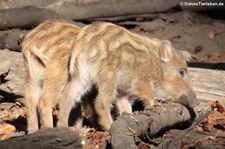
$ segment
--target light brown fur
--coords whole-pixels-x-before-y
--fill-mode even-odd
[[[185,105],[193,106],[197,103],[195,94],[189,82],[187,71],[187,66],[182,53],[174,49],[169,41],[163,41],[156,39],[147,38],[136,34],[116,25],[109,23],[103,23],[94,23],[83,28],[74,43],[71,57],[69,63],[69,71],[70,77],[69,82],[67,85],[67,100],[71,99],[71,97],[75,97],[75,102],[79,101],[82,95],[86,93],[93,85],[97,86],[99,93],[95,102],[95,107],[99,117],[99,123],[104,129],[109,130],[112,122],[110,111],[113,102],[117,101],[116,105],[118,106],[120,115],[123,111],[130,112],[131,106],[126,100],[131,100],[133,96],[137,96],[140,100],[144,101],[145,108],[151,108],[154,103],[154,99],[159,97],[164,98],[171,96],[174,102],[180,102]],[[71,110],[70,106],[65,110]],[[64,117],[65,122],[68,117]]]
[[[24,40],[22,44],[22,50],[24,59],[25,73],[25,97],[27,112],[28,134],[38,130],[38,114],[40,114],[40,119],[41,127],[53,127],[52,110],[56,103],[63,102],[73,105],[74,103],[72,100],[68,101],[59,100],[64,96],[63,94],[68,77],[68,61],[71,51],[71,47],[73,42],[76,38],[80,30],[80,28],[68,22],[60,20],[49,20],[44,22],[37,27],[28,34]],[[64,113],[59,112],[59,126]],[[65,104],[61,104],[66,107]]]

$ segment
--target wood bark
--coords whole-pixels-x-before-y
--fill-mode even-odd
[[[80,137],[78,132],[70,130],[69,128],[44,128],[46,129],[42,129],[32,134],[27,135],[13,138],[5,141],[1,141],[0,144],[1,148],[8,149],[18,149],[16,148],[25,149],[74,149],[72,148],[77,149],[82,148],[81,141]]]
[[[21,51],[21,44],[22,40],[29,31],[17,29],[14,29],[10,30],[0,31],[0,49],[8,49],[12,51]]]
[[[172,0],[168,4],[166,0],[122,0],[124,1],[116,0],[78,0],[74,1],[68,0],[35,0],[37,1],[29,0],[14,0],[13,2],[9,1],[10,2],[2,2],[0,5],[0,9],[7,9],[20,8],[28,6],[35,6],[39,8],[44,8],[57,12],[57,13],[62,15],[67,16],[72,19],[84,19],[88,18],[101,17],[105,16],[105,17],[122,15],[133,14],[147,13],[154,12],[162,12],[168,9],[177,5],[179,5],[179,0]]]
[[[15,8],[11,10],[11,9],[0,10],[0,29],[8,28],[23,27],[28,27],[35,26],[41,22],[42,22],[45,20],[53,18],[55,19],[66,18],[50,10],[44,9],[43,8],[41,9],[36,7],[30,6],[26,6],[28,7],[20,8]]]
[[[20,52],[14,52],[6,50],[0,50],[0,64],[1,62],[0,69],[0,100],[1,98],[5,98],[8,100],[14,101],[13,100],[24,96],[24,89],[23,85],[24,81],[24,71],[22,53]]]
[[[19,0],[21,1],[10,3],[3,3],[0,7],[0,29],[4,28],[21,27],[36,25],[41,22],[47,19],[55,18],[59,18],[77,20],[81,20],[93,18],[118,16],[125,15],[142,14],[156,12],[162,12],[167,10],[179,4],[179,0],[172,0],[168,4],[166,0],[150,0],[152,1],[146,0],[125,0],[121,1],[117,0],[116,1],[106,0],[100,0],[78,1],[71,1],[67,0],[61,1],[51,1],[45,2],[41,0],[37,1],[27,1]]]
[[[199,100],[206,101],[214,101],[218,100],[222,103],[224,103],[225,95],[225,71],[214,70],[198,68],[189,68],[188,71],[189,69],[190,78],[193,85],[193,87],[197,95],[197,97]]]
[[[188,136],[194,132],[195,127],[201,123],[206,117],[208,117],[211,112],[210,110],[207,110],[202,116],[196,119],[195,120],[190,127],[187,128],[183,130],[175,129],[173,129],[178,131],[176,133],[173,138],[172,136],[167,138],[162,142],[161,143],[158,147],[159,148],[167,149],[168,148],[180,148],[182,146],[182,142],[190,142],[188,141],[190,140],[186,141],[181,140],[186,137],[187,136]],[[196,142],[194,143],[189,143],[194,145]],[[171,131],[172,130],[168,131],[171,132]],[[173,133],[173,130],[172,131]]]
[[[158,103],[150,110],[146,110],[148,111],[141,112],[137,115],[134,115],[124,114],[115,121],[113,123],[110,130],[112,147],[116,149],[133,148],[138,148],[135,143],[137,143],[134,141],[141,140],[138,138],[143,138],[146,136],[150,137],[153,136],[158,133],[162,130],[169,127],[176,125],[174,124],[179,124],[182,122],[186,122],[192,118],[193,116],[189,111],[188,109],[181,105],[176,103],[169,102],[167,103]],[[209,106],[208,108],[204,102],[201,103],[192,109],[196,117],[197,118],[201,117],[202,115],[208,111],[209,111]]]

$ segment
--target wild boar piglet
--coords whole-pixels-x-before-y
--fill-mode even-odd
[[[68,77],[68,61],[71,50],[72,44],[80,30],[78,26],[72,24],[66,21],[60,20],[47,20],[31,31],[25,38],[22,44],[22,51],[24,59],[25,73],[25,100],[27,111],[27,115],[28,133],[31,133],[39,129],[38,122],[38,115],[40,115],[40,121],[41,127],[53,127],[52,109],[56,103],[59,103],[60,109],[67,108],[67,106],[63,107],[60,106],[60,102],[63,102],[63,94]],[[59,110],[59,125],[60,127],[61,118],[63,115]],[[75,104],[72,100],[69,101],[72,103],[65,103],[68,104]]]
[[[131,105],[130,103],[133,96],[137,97],[144,102],[145,108],[151,108],[154,103],[154,99],[160,96],[164,97],[171,96],[174,102],[179,102],[190,107],[194,106],[197,102],[195,93],[192,88],[188,78],[187,69],[185,58],[180,51],[174,49],[169,41],[149,38],[133,33],[119,26],[110,23],[98,22],[87,26],[82,29],[73,45],[72,53],[69,62],[69,71],[70,77],[68,85],[67,95],[75,98],[75,102],[80,101],[80,97],[94,85],[96,85],[98,89],[98,94],[95,103],[95,107],[96,111],[99,116],[99,123],[105,130],[109,130],[112,122],[113,122],[110,112],[113,103],[115,102],[118,107],[120,114],[125,111],[131,113]]]

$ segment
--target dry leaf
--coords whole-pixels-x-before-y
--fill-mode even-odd
[[[0,134],[0,140],[5,140],[10,138],[9,135],[2,133],[4,134]]]
[[[211,106],[212,110],[210,114],[205,121],[201,123],[202,124],[198,126],[203,128],[202,129],[202,130],[211,132],[219,134],[223,134],[225,131],[225,110],[223,106],[217,101],[215,102],[209,102],[208,104]]]
[[[215,32],[214,31],[210,31],[208,32],[208,36],[210,39],[214,39],[215,37]]]
[[[13,125],[5,123],[6,122],[0,122],[0,132],[15,132],[16,130],[16,129]]]
[[[215,107],[217,111],[221,113],[225,113],[225,108],[221,105],[219,101],[215,101],[211,106],[213,110]]]
[[[96,148],[106,148],[107,143],[111,141],[110,140],[109,132],[105,131],[96,131],[96,129],[92,128],[90,128],[88,132],[85,134],[87,135],[83,135],[82,138],[83,148],[85,149],[94,148],[98,147]]]

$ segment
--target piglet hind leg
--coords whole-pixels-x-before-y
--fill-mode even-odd
[[[53,100],[58,97],[59,97],[60,91],[60,89],[56,87],[55,89],[54,87],[54,89],[46,84],[43,86],[43,90],[40,98],[39,103],[38,109],[40,114],[40,118],[41,128],[46,128],[46,127],[50,128],[53,127],[53,119],[52,114]]]
[[[62,88],[64,87],[64,79],[61,79],[63,78],[57,76],[58,74],[59,73],[51,74],[51,73],[47,75],[52,77],[50,78],[48,77],[45,81],[44,79],[44,84],[43,86],[42,93],[41,97],[39,101],[39,107],[41,127],[53,127],[53,123],[52,110],[53,106],[55,106],[55,105],[61,96],[62,92]],[[62,73],[61,74],[64,76]]]
[[[28,133],[32,133],[38,130],[39,129],[38,124],[38,115],[37,111],[39,96],[40,96],[40,92],[41,88],[38,86],[34,84],[28,84],[28,82],[25,82],[25,97],[27,113],[27,129]]]

